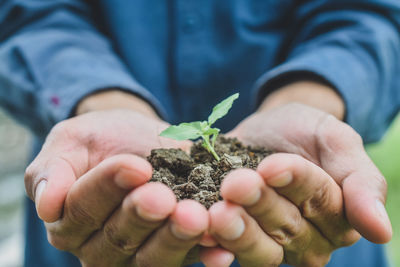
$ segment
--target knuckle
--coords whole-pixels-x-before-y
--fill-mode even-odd
[[[326,209],[330,205],[329,201],[331,197],[330,184],[326,183],[324,183],[316,190],[315,190],[311,196],[300,203],[299,207],[301,212],[304,217],[310,219],[310,218],[314,218],[320,215],[320,213]]]
[[[136,246],[130,242],[129,238],[125,236],[125,237],[120,235],[119,233],[119,229],[113,224],[111,223],[107,223],[109,224],[106,224],[103,230],[104,237],[106,241],[107,242],[113,247],[121,253],[127,255],[131,255],[135,252],[136,248]]]
[[[298,212],[297,212],[292,215],[290,220],[286,221],[277,231],[274,231],[270,233],[271,237],[282,246],[286,246],[290,244],[293,240],[297,240],[304,236],[303,225],[303,219],[300,213]]]
[[[300,213],[298,212],[297,212],[293,214],[291,219],[291,223],[286,225],[287,226],[283,227],[284,232],[290,237],[295,237],[300,233],[302,232],[303,219]]]
[[[81,205],[77,203],[74,203],[67,206],[67,217],[70,222],[74,225],[80,226],[84,226],[88,225],[93,229],[97,230],[101,228],[102,226],[102,222],[100,222],[88,211]]]
[[[276,230],[269,233],[272,238],[279,244],[285,246],[290,243],[290,239],[289,236],[285,230],[281,229],[277,230]]]

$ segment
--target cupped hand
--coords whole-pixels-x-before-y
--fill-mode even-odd
[[[350,226],[345,217],[342,193],[341,189],[330,176],[315,164],[295,154],[278,153],[270,156],[263,160],[256,171],[248,169],[239,169],[228,174],[221,186],[221,194],[225,200],[214,205],[210,209],[210,215],[211,219],[210,232],[225,249],[233,252],[242,266],[277,266],[282,263],[286,263],[292,266],[325,266],[329,260],[332,252],[337,248],[350,245],[359,240],[359,234]]]
[[[384,178],[365,152],[361,138],[351,127],[337,119],[333,116],[314,108],[304,105],[295,103],[286,105],[267,111],[256,112],[237,126],[229,135],[237,137],[245,143],[269,148],[279,152],[293,153],[301,156],[323,169],[334,180],[341,190],[343,195],[346,217],[349,222],[362,236],[375,243],[385,243],[391,239],[392,232],[391,225],[384,207],[386,196],[386,183]],[[324,216],[323,212],[318,216]]]
[[[63,211],[63,207],[66,196],[70,188],[78,179],[105,159],[120,154],[129,154],[144,157],[150,154],[151,149],[163,147],[187,148],[191,143],[179,142],[159,136],[159,133],[169,125],[165,122],[145,116],[133,111],[122,110],[115,110],[91,112],[58,123],[50,132],[39,154],[26,170],[25,181],[26,191],[29,197],[35,201],[39,217],[46,222],[52,222],[59,219]]]
[[[25,180],[27,193],[35,202],[39,216],[45,223],[50,243],[57,248],[71,252],[79,258],[83,266],[169,266],[174,267],[191,262],[198,261],[198,252],[190,252],[200,241],[208,226],[208,214],[204,207],[193,201],[184,201],[177,203],[172,191],[162,184],[156,183],[147,183],[151,177],[152,169],[150,165],[143,157],[149,154],[151,149],[161,147],[176,147],[185,148],[191,143],[184,143],[162,138],[157,135],[168,125],[160,120],[150,118],[128,110],[108,110],[110,111],[93,112],[70,119],[56,125],[49,135],[40,153],[27,169]]]

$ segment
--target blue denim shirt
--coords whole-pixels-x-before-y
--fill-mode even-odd
[[[398,109],[400,100],[400,0],[201,0],[169,0],[0,0],[0,104],[32,130],[39,140],[43,139],[54,124],[70,116],[78,101],[87,95],[110,87],[119,88],[138,95],[152,104],[159,114],[172,123],[203,119],[213,105],[230,94],[239,91],[242,110],[234,109],[218,126],[227,131],[253,111],[256,105],[270,92],[286,83],[304,79],[318,80],[333,86],[344,99],[346,106],[346,121],[361,134],[366,142],[376,141],[380,138]],[[35,216],[33,206],[29,204],[27,219],[27,266],[71,266],[75,266],[66,259],[74,260],[62,252],[56,252],[46,242],[42,226]],[[369,258],[379,254],[380,249],[363,241],[357,245],[365,249],[362,256],[372,265],[375,261]],[[351,263],[352,248],[348,248],[348,263],[334,266],[356,266]],[[368,253],[368,249],[376,250],[378,254]],[[334,255],[332,262],[338,264]]]

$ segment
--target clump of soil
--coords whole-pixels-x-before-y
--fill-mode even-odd
[[[151,154],[148,158],[154,169],[151,181],[156,181],[164,183],[173,190],[178,200],[187,199],[193,199],[199,202],[208,208],[214,203],[221,199],[219,192],[221,182],[229,171],[242,167],[254,169],[258,166],[259,162],[273,152],[263,148],[257,147],[246,146],[236,139],[228,138],[221,136],[216,140],[215,149],[217,153],[222,158],[219,162],[203,147],[200,140],[194,143],[191,149],[190,155],[179,149],[158,149],[152,150]]]

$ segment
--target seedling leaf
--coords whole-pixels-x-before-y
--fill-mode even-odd
[[[164,130],[160,135],[161,136],[169,138],[180,141],[189,139],[193,140],[198,138],[201,137],[202,133],[201,126],[201,122],[199,121],[194,121],[196,122],[186,123],[182,123],[177,126],[171,126]]]
[[[235,94],[229,97],[218,104],[214,107],[212,112],[208,118],[208,122],[209,126],[210,126],[216,122],[219,119],[225,116],[228,112],[232,106],[233,102],[239,97],[239,93],[235,93]]]
[[[189,123],[182,123],[177,126],[171,126],[161,132],[160,136],[166,137],[180,141],[189,139],[194,140],[201,137],[203,140],[203,147],[207,149],[214,157],[218,162],[220,159],[214,148],[215,142],[220,131],[220,129],[216,128],[211,128],[211,125],[217,120],[221,118],[226,115],[232,106],[233,102],[240,96],[236,93],[221,102],[214,107],[212,112],[208,118],[208,121],[197,121]]]

